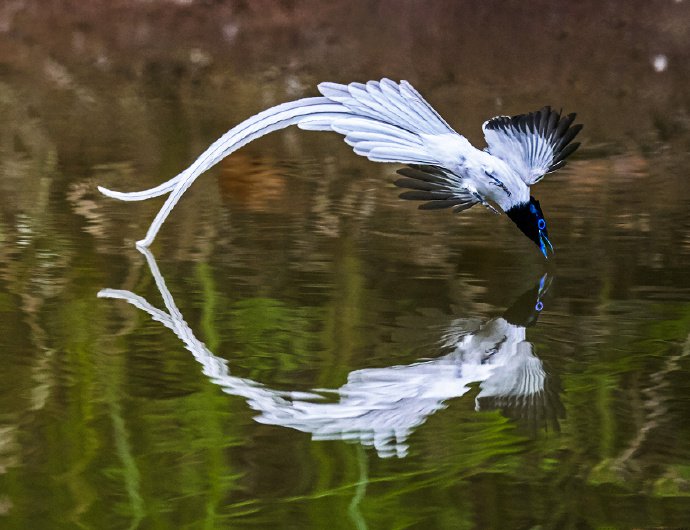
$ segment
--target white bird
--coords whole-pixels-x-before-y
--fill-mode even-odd
[[[480,203],[498,214],[497,206],[536,244],[546,258],[553,250],[539,202],[530,195],[530,188],[546,174],[564,166],[566,158],[576,150],[580,143],[571,143],[583,125],[573,125],[575,114],[564,116],[548,107],[527,114],[494,117],[482,124],[487,146],[484,150],[476,148],[463,136],[457,133],[407,81],[396,82],[385,79],[346,85],[328,82],[317,85],[322,97],[305,98],[272,107],[240,123],[211,145],[191,166],[175,177],[157,187],[139,192],[125,193],[98,187],[103,194],[122,200],[142,200],[170,193],[168,199],[150,226],[146,238],[137,243],[145,248],[152,243],[162,224],[183,193],[199,175],[233,152],[249,142],[270,132],[295,124],[306,130],[334,131],[343,134],[356,153],[376,162],[402,163],[410,166],[398,171],[403,177],[394,183],[409,190],[401,194],[401,198],[426,201],[420,209],[452,208],[457,213]]]

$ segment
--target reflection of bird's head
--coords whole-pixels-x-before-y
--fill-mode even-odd
[[[504,312],[503,318],[510,323],[517,326],[528,327],[536,324],[540,313],[544,307],[542,300],[551,285],[552,278],[545,274],[537,285],[524,293]]]
[[[540,249],[544,256],[548,259],[549,255],[554,253],[553,247],[549,239],[546,222],[539,203],[532,195],[529,202],[519,204],[513,207],[506,212],[509,217],[527,237],[533,241]]]

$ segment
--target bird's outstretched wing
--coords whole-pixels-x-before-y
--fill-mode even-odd
[[[470,192],[464,187],[458,177],[438,166],[416,165],[410,165],[410,167],[400,169],[396,172],[404,177],[395,181],[396,186],[410,190],[400,194],[401,199],[427,201],[420,205],[419,209],[425,210],[440,209],[452,207],[455,213],[463,211],[480,202],[477,195]]]
[[[310,117],[297,125],[307,130],[334,131],[345,136],[345,142],[352,146],[355,153],[377,162],[397,162],[411,164],[443,165],[450,156],[461,156],[465,139],[456,133],[407,81],[396,82],[385,78],[380,81],[370,81],[366,83],[351,83],[347,85],[325,82],[318,85],[319,92],[331,102],[343,106],[346,112]],[[447,139],[441,146],[428,140],[440,137]]]
[[[411,190],[399,195],[403,199],[427,201],[419,209],[436,209],[453,207],[456,212],[464,210],[479,202],[479,198],[468,191],[460,178],[444,167],[462,162],[471,147],[466,139],[454,131],[420,94],[406,80],[399,83],[384,78],[380,81],[347,84],[322,83],[318,86],[320,93],[331,101],[347,108],[348,113],[328,115],[302,122],[297,126],[309,130],[330,130],[344,135],[346,143],[353,147],[354,152],[376,162],[396,162],[411,165],[397,172],[404,177],[394,182],[397,186]]]
[[[535,112],[513,116],[499,116],[486,121],[483,126],[488,152],[515,168],[525,183],[529,186],[539,181],[543,176],[564,166],[566,158],[578,148],[580,144],[571,142],[582,128],[580,124],[573,125],[576,115],[574,113],[564,116],[547,106]]]

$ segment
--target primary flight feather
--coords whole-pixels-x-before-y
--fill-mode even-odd
[[[397,171],[402,177],[394,184],[408,190],[399,195],[404,199],[425,201],[421,209],[449,208],[461,211],[479,203],[494,211],[496,204],[538,246],[546,258],[553,251],[540,205],[530,194],[530,186],[538,182],[545,174],[563,167],[565,160],[580,144],[571,142],[583,126],[573,125],[575,114],[564,116],[548,107],[529,114],[493,117],[482,125],[488,148],[481,150],[476,148],[464,137],[453,130],[446,122],[407,81],[396,82],[387,79],[365,83],[321,83],[318,87],[323,97],[304,98],[268,109],[239,124],[214,143],[186,170],[163,184],[140,192],[117,192],[98,187],[103,194],[122,200],[142,200],[169,193],[169,197],[149,228],[146,238],[138,243],[149,247],[166,218],[183,193],[200,174],[247,143],[270,132],[295,124],[302,129],[340,132],[356,153],[376,162],[402,163],[409,166]]]

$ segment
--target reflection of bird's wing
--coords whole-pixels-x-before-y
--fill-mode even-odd
[[[510,400],[518,400],[543,391],[546,374],[543,369],[542,362],[534,355],[532,343],[527,342],[518,342],[510,356],[505,359],[503,364],[487,379],[480,384],[481,390],[476,399],[492,396],[497,399]]]
[[[335,402],[315,401],[311,399],[293,399],[288,406],[265,408],[256,420],[263,423],[280,425],[311,433],[315,439],[352,439],[375,447],[380,456],[405,456],[407,449],[406,439],[415,427],[423,423],[429,415],[445,407],[445,400],[463,395],[470,389],[469,384],[475,379],[458,377],[456,365],[446,357],[431,361],[426,361],[409,365],[357,370],[349,374],[347,383],[337,390],[323,392],[334,393],[339,399]]]
[[[515,169],[528,186],[536,183],[547,173],[557,170],[565,165],[565,159],[577,149],[579,143],[570,143],[581,129],[582,125],[572,125],[576,115],[570,114],[564,117],[547,106],[538,111],[511,117],[505,116],[494,117],[483,124],[488,153],[501,159]]]
[[[507,415],[526,422],[532,428],[551,426],[558,430],[558,418],[563,415],[563,408],[559,398],[559,388],[557,379],[546,372],[540,359],[535,355],[533,345],[526,340],[526,326],[498,317],[482,323],[476,321],[455,319],[438,311],[421,313],[417,316],[398,320],[401,329],[393,335],[394,340],[399,337],[427,349],[425,356],[431,356],[447,353],[438,361],[451,362],[456,368],[457,384],[468,385],[472,382],[480,382],[480,391],[476,398],[476,410],[489,410],[499,408]],[[529,297],[521,296],[508,312],[512,314],[525,312],[517,309],[515,305],[522,305],[533,309],[535,297],[539,302],[538,293],[531,293]],[[543,279],[540,288],[545,285]]]
[[[435,358],[453,351],[464,336],[475,332],[481,327],[482,323],[480,319],[473,319],[455,318],[451,315],[437,309],[427,308],[417,308],[414,314],[403,316],[396,318],[396,326],[392,331],[391,336],[395,351],[400,351],[401,347],[418,357],[429,358]]]
[[[345,140],[353,149],[355,153],[377,162],[395,162],[413,165],[412,168],[399,171],[404,177],[394,183],[398,186],[412,190],[400,194],[403,199],[429,201],[420,208],[427,209],[454,207],[456,212],[467,209],[478,201],[464,186],[460,178],[452,172],[465,158],[474,149],[464,137],[456,133],[419,93],[406,81],[397,83],[385,78],[378,82],[341,84],[331,83],[321,83],[318,88],[321,93],[331,101],[347,108],[350,112],[311,117],[297,125],[306,130],[330,130],[345,135]]]
[[[521,341],[517,346],[512,356],[488,378],[480,384],[480,391],[475,400],[477,410],[491,410],[499,407],[507,416],[524,421],[530,429],[549,428],[559,429],[558,419],[565,414],[559,396],[559,386],[557,378],[548,374],[544,369],[542,361],[533,353],[533,344]]]

